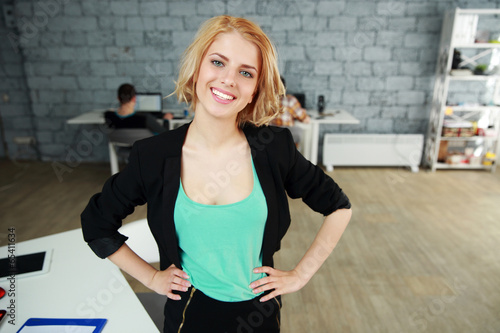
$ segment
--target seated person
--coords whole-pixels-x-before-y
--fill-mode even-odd
[[[293,128],[296,119],[297,120],[306,124],[310,122],[310,118],[306,110],[302,107],[300,103],[296,97],[290,94],[287,94],[282,97],[281,101],[282,111],[272,122],[273,125],[285,127],[289,128],[295,141],[296,145],[300,142],[302,134],[302,129],[297,128]],[[281,77],[283,84],[286,88],[285,78]]]
[[[136,92],[134,87],[130,84],[122,84],[118,90],[118,98],[120,105],[116,111],[105,111],[105,121],[109,128],[118,129],[134,129],[147,128],[154,134],[158,134],[166,131],[168,127],[168,124],[161,125],[156,117],[146,112],[137,113],[135,109],[136,103]],[[163,118],[166,120],[172,118],[172,114],[165,114]]]

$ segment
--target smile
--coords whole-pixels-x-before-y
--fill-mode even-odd
[[[211,90],[214,95],[221,99],[229,101],[235,99],[235,97],[233,96],[228,95],[221,92],[213,88]]]

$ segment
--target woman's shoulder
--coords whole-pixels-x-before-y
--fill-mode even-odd
[[[270,125],[261,126],[257,126],[250,124],[243,126],[243,130],[251,146],[255,148],[262,146],[264,146],[269,149],[280,148],[284,148],[288,145],[293,143],[293,138],[289,129],[288,128]]]
[[[135,144],[139,150],[158,155],[162,154],[166,154],[166,156],[173,156],[180,155],[182,151],[182,147],[187,131],[189,124],[184,125],[172,130],[166,131],[160,134],[156,135],[137,141]]]

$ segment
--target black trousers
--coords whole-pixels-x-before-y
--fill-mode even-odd
[[[199,290],[192,287],[186,292],[179,292],[182,298],[178,301],[168,299],[164,309],[165,319],[163,333],[170,333],[276,333],[280,332],[280,319],[281,297],[279,296],[266,302],[260,302],[261,295],[251,300],[239,302],[224,302],[212,299]]]

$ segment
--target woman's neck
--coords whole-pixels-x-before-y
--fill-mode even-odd
[[[239,144],[244,140],[246,141],[244,134],[238,126],[235,120],[225,120],[201,119],[204,118],[200,113],[198,118],[196,114],[191,125],[190,124],[189,132],[190,142],[195,145],[195,146],[213,151],[223,149],[229,147],[234,147],[235,144]]]

